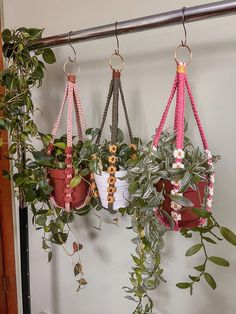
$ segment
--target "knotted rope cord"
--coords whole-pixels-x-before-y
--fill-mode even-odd
[[[114,81],[113,77],[112,77],[109,88],[107,99],[103,115],[101,126],[97,136],[96,143],[97,144],[99,144],[101,139],[102,131],[103,131],[107,116],[110,103],[111,98],[113,93]]]
[[[128,129],[129,136],[130,138],[130,142],[133,143],[134,141],[132,132],[129,119],[128,114],[128,113],[125,100],[123,91],[122,86],[120,78],[118,82],[121,98],[121,99],[124,111],[126,122]]]
[[[176,149],[182,151],[184,144],[184,122],[185,100],[185,86],[186,86],[190,100],[195,119],[200,133],[203,144],[204,149],[207,155],[208,165],[213,167],[212,158],[209,148],[205,133],[202,126],[198,113],[197,109],[186,74],[186,65],[178,62],[177,68],[177,72],[174,83],[172,88],[170,97],[169,98],[159,126],[156,131],[153,142],[153,147],[155,150],[158,145],[163,128],[166,121],[170,106],[174,96],[177,90],[176,101],[175,114],[174,125],[174,129],[176,132]],[[213,194],[214,184],[214,172],[208,176],[208,195],[206,201],[206,208],[209,212],[211,210],[211,206]],[[182,156],[177,156],[175,159],[176,165],[177,167],[182,166],[184,167],[182,163]],[[174,184],[173,187],[175,189],[172,191],[178,195],[179,185]],[[175,222],[175,231],[180,229],[178,218]],[[158,219],[165,224],[166,224],[161,215],[156,213]],[[199,225],[204,223],[205,219],[199,219]],[[179,214],[179,210],[175,210],[175,214]]]
[[[170,96],[169,97],[168,101],[163,114],[159,125],[156,131],[153,142],[153,147],[155,150],[157,146],[158,146],[161,135],[163,131],[164,126],[167,118],[170,107],[176,91],[178,80],[178,73],[177,73],[174,80],[173,85]]]
[[[116,77],[114,77],[113,96],[112,113],[112,117],[111,136],[111,144],[116,144],[118,140],[118,125],[119,113],[118,109],[119,99],[119,79]]]

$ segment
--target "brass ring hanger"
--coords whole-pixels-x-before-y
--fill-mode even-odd
[[[117,46],[114,53],[111,55],[110,59],[109,64],[112,70],[115,71],[121,72],[123,70],[124,66],[124,60],[121,54],[120,53],[120,45],[118,35],[118,22],[115,22],[115,34]],[[114,68],[112,64],[112,59],[113,61],[114,57],[119,57],[121,61],[121,67],[117,69]]]
[[[72,45],[71,42],[71,38],[70,36],[72,32],[71,30],[68,34],[68,43],[72,50],[74,55],[73,59],[69,56],[67,61],[65,61],[63,68],[64,71],[67,75],[72,74],[66,71],[66,67],[69,62],[71,63],[75,63],[77,66],[77,71],[78,73],[80,69],[79,64],[79,62],[77,60],[77,54],[75,49]]]
[[[187,65],[191,62],[192,58],[192,52],[191,48],[187,45],[187,33],[186,26],[185,11],[186,7],[183,7],[182,10],[182,23],[184,31],[184,40],[185,41],[181,40],[181,44],[175,49],[175,52],[174,57],[177,64],[181,62],[182,61],[178,60],[177,53],[177,51],[181,48],[186,48],[188,50],[189,56],[187,63],[186,61],[185,64]],[[182,62],[183,63],[185,62]]]

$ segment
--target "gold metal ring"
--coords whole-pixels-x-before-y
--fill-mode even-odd
[[[121,72],[123,70],[124,66],[124,60],[122,56],[123,55],[121,55],[117,52],[116,52],[112,54],[110,58],[109,64],[111,69],[117,71]],[[121,62],[121,68],[119,69],[115,69],[112,65],[112,61],[113,57],[114,57],[117,56],[120,58]]]
[[[174,57],[177,64],[181,62],[182,61],[179,61],[177,57],[177,53],[178,49],[182,47],[182,48],[186,48],[187,49],[189,53],[189,57],[187,62],[183,62],[187,65],[189,65],[192,59],[192,51],[191,49],[188,45],[182,44],[178,46],[175,50],[175,52]]]
[[[77,73],[79,73],[80,69],[79,62],[72,60],[71,61],[69,57],[68,59],[64,64],[63,69],[64,73],[68,75],[72,74],[74,73],[69,73],[66,71],[66,67],[68,63],[75,63],[77,67]]]

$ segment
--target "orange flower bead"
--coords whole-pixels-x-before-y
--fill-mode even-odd
[[[117,159],[115,156],[110,156],[109,155],[108,160],[110,164],[115,164]]]
[[[114,197],[109,195],[107,198],[108,203],[113,203],[115,199],[114,198]]]
[[[137,159],[137,155],[135,153],[133,154],[132,154],[131,158],[132,160],[136,160]]]
[[[110,174],[114,174],[116,171],[117,170],[115,166],[110,166],[108,167],[108,171]]]
[[[132,148],[135,150],[137,150],[137,145],[135,144],[131,144],[129,145],[131,149]]]
[[[110,194],[112,194],[116,192],[116,188],[112,186],[111,186],[107,188],[107,192]]]
[[[114,185],[116,182],[116,177],[110,177],[108,178],[108,182],[110,185]]]
[[[110,145],[109,148],[109,152],[112,153],[116,153],[117,149],[117,146],[115,145]]]

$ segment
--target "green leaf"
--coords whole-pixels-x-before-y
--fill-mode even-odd
[[[190,207],[194,206],[194,205],[191,200],[188,199],[183,196],[179,195],[175,195],[167,194],[168,197],[173,201],[177,203],[182,206],[186,207]]]
[[[74,188],[80,184],[81,180],[81,176],[76,176],[71,180],[70,184],[71,188]]]
[[[194,213],[200,217],[209,218],[212,214],[212,213],[207,211],[207,210],[200,208],[192,208],[192,210]]]
[[[85,168],[81,170],[80,169],[79,175],[82,177],[88,176],[90,173],[90,172],[89,168]]]
[[[208,273],[204,273],[204,277],[207,282],[212,288],[212,289],[216,289],[217,286],[215,281],[213,277]]]
[[[51,193],[53,189],[53,187],[49,185],[48,181],[45,179],[44,179],[40,181],[38,185],[39,185],[40,188],[45,194],[46,195],[52,194]]]
[[[45,249],[45,250],[50,248],[47,244],[45,240],[43,238],[42,244],[42,248]]]
[[[41,215],[39,216],[38,216],[36,220],[36,224],[40,226],[45,226],[47,220],[47,216],[45,215]]]
[[[181,181],[179,192],[180,193],[182,193],[186,191],[189,187],[192,177],[191,173],[188,171],[187,171],[184,176],[182,180]]]
[[[140,265],[141,263],[141,262],[138,257],[135,256],[131,254],[132,258],[135,263],[135,264]]]
[[[77,209],[76,208],[74,213],[78,215],[83,216],[87,214],[88,214],[91,209],[92,208],[88,205],[85,205],[84,207]]]
[[[17,147],[16,143],[13,143],[9,148],[10,155],[11,154],[15,154],[16,152]]]
[[[82,265],[79,263],[77,263],[74,267],[74,275],[76,276],[82,272]]]
[[[129,185],[129,193],[132,194],[136,192],[139,187],[139,183],[135,181],[133,182]]]
[[[205,264],[201,264],[203,265],[195,266],[194,269],[200,272],[206,271],[205,270]]]
[[[220,266],[229,267],[230,265],[230,263],[226,260],[220,257],[212,256],[207,259],[211,261],[211,262]]]
[[[191,256],[197,253],[203,246],[202,244],[197,244],[191,247],[186,251],[185,256]]]
[[[48,264],[52,259],[52,257],[53,255],[51,250],[48,254]]]
[[[60,245],[66,243],[68,236],[68,234],[67,233],[59,232],[54,234],[53,235],[53,239],[51,240],[52,242],[57,244]]]
[[[157,284],[158,282],[153,279],[149,278],[145,278],[143,282],[143,283],[146,288],[146,289],[150,290],[154,290],[157,286]]]
[[[191,287],[191,283],[187,282],[179,282],[181,283],[177,283],[176,286],[181,289],[186,289]]]
[[[222,236],[230,243],[235,246],[236,246],[236,234],[232,231],[229,229],[225,227],[220,226],[219,229]]]
[[[11,31],[9,29],[5,29],[2,33],[2,39],[4,43],[9,43],[9,42],[11,38]]]
[[[43,34],[44,29],[33,28],[29,28],[28,31],[31,36],[35,38],[41,38],[42,32]]]
[[[55,62],[56,60],[54,53],[50,48],[46,48],[45,50],[44,48],[44,51],[42,55],[45,62],[49,64],[51,64]]]
[[[83,278],[80,278],[78,281],[80,285],[84,286],[87,285],[87,281]]]
[[[203,236],[201,237],[208,242],[213,244],[217,244],[212,238]]]
[[[66,149],[67,144],[63,142],[57,142],[52,145],[54,146],[62,149]]]

